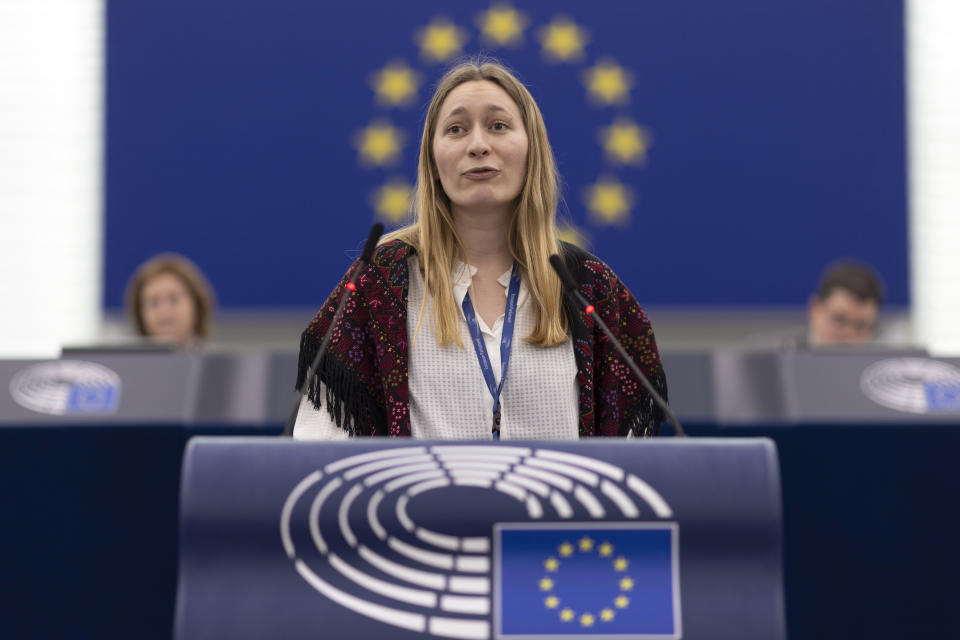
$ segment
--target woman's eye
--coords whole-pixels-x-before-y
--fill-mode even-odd
[[[460,133],[463,129],[458,125],[453,125],[449,127],[448,126],[447,132],[451,134],[456,134]]]
[[[508,127],[507,123],[502,122],[497,122],[492,125],[493,130],[500,131],[506,130]]]

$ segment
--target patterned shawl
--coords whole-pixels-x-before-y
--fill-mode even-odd
[[[326,385],[326,408],[338,426],[355,435],[410,436],[407,312],[409,274],[407,260],[414,248],[398,240],[379,246],[369,267],[359,277],[356,290],[346,304],[343,316],[333,332],[329,347],[309,384],[308,397],[319,411],[322,402],[319,381]],[[617,353],[612,345],[586,313],[565,301],[564,309],[569,321],[578,371],[580,436],[656,435],[665,416]],[[565,244],[563,256],[583,295],[591,303],[659,393],[667,399],[667,387],[651,324],[633,296],[606,264],[574,245]],[[357,264],[353,264],[301,336],[297,388],[301,390],[306,374]]]

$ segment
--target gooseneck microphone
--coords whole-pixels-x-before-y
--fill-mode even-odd
[[[601,330],[611,341],[620,356],[655,401],[673,423],[676,435],[684,437],[687,435],[669,405],[655,389],[605,323],[595,311],[594,306],[587,301],[578,290],[576,282],[559,255],[554,254],[548,259],[551,265],[561,280],[566,294],[590,316]]]
[[[290,417],[287,421],[283,434],[285,436],[291,436],[302,399],[307,393],[310,383],[316,372],[318,366],[329,345],[333,331],[342,316],[346,303],[356,289],[356,281],[371,261],[378,242],[384,231],[384,225],[378,222],[372,226],[357,265],[350,279],[345,286],[345,291],[324,336],[320,347],[307,371],[299,394]]]

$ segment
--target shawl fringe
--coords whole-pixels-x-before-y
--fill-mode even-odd
[[[659,435],[661,425],[667,419],[663,411],[650,394],[644,392],[645,399],[638,404],[632,414],[624,423],[622,435],[631,434],[635,437],[642,438],[653,437]],[[665,401],[669,402],[665,376],[661,368],[654,376],[648,378],[652,386]]]
[[[338,427],[346,431],[352,436],[382,435],[386,433],[385,417],[362,381],[333,357],[327,351],[324,355],[310,380],[307,395],[315,409],[319,410],[325,401],[327,411]],[[320,343],[314,335],[306,331],[301,335],[301,340],[296,389],[302,389],[310,366],[316,356]],[[326,386],[326,394],[320,394],[320,383]]]

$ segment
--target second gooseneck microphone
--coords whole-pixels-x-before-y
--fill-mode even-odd
[[[291,436],[300,404],[304,395],[306,395],[318,367],[329,345],[333,331],[342,316],[346,303],[356,289],[356,283],[362,273],[371,261],[378,242],[384,231],[384,224],[375,222],[371,229],[361,255],[350,279],[345,286],[346,290],[343,294],[329,326],[326,331],[319,349],[307,371],[290,419],[288,419],[283,435]]]
[[[654,400],[669,418],[673,424],[676,435],[686,437],[686,434],[674,413],[667,403],[655,389],[605,323],[595,311],[594,306],[587,301],[578,290],[576,282],[570,273],[560,256],[554,254],[549,259],[551,265],[561,280],[566,294],[587,313],[601,330],[611,341],[621,358],[628,366]]]

